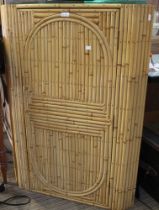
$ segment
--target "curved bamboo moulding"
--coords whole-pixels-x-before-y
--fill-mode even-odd
[[[11,107],[13,126],[14,145],[16,161],[17,181],[20,186],[30,190],[115,210],[125,210],[133,204],[141,139],[148,66],[153,8],[149,5],[132,5],[110,4],[99,5],[77,4],[50,4],[22,5],[2,5],[2,17],[3,35],[6,48],[11,84],[10,93],[11,99]]]

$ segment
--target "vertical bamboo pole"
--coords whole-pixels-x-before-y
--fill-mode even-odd
[[[85,26],[85,101],[88,102],[89,90],[89,78],[88,80],[89,76],[89,61],[90,57],[89,52],[86,48],[88,45],[89,47],[89,28],[88,30]]]
[[[69,65],[70,63],[69,72],[69,90],[70,88],[69,93],[69,97],[71,101],[73,98],[73,41],[74,37],[73,34],[73,30],[74,30],[76,29],[72,27],[74,26],[72,22],[70,24],[70,54]]]

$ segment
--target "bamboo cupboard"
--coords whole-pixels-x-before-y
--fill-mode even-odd
[[[19,186],[30,190],[115,210],[124,210],[133,204],[137,172],[142,129],[148,66],[148,59],[150,51],[150,44],[153,6],[149,5],[95,4],[23,4],[1,6],[3,34],[7,57],[7,66],[10,76],[10,87],[12,122],[16,167],[16,174]]]

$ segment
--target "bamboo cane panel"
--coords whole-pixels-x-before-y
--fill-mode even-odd
[[[148,5],[69,5],[17,5],[3,6],[2,11],[3,34],[8,58],[8,64],[10,68],[11,85],[12,111],[15,152],[17,163],[17,176],[19,185],[28,189],[65,198],[116,210],[122,210],[128,208],[133,203],[141,137],[147,73],[146,72],[149,52],[151,24],[152,7]]]

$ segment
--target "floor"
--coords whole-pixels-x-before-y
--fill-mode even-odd
[[[10,161],[9,166],[9,176],[8,181],[9,179],[9,184],[6,185],[6,191],[2,193],[0,193],[0,201],[5,199],[16,194],[17,195],[26,195],[30,197],[31,197],[31,203],[26,205],[27,206],[20,206],[16,207],[1,205],[0,208],[2,210],[82,210],[103,210],[100,208],[94,207],[70,201],[69,201],[62,199],[48,196],[37,193],[30,192],[20,189],[15,183],[14,175],[13,170],[13,166],[12,161]],[[159,210],[159,203],[158,203],[154,200],[142,189],[141,190],[141,200],[145,202],[147,204],[154,210]],[[149,210],[149,208],[148,208],[140,202],[136,200],[135,203],[134,207],[129,209],[130,210]],[[0,183],[2,180],[0,176],[0,178]]]

